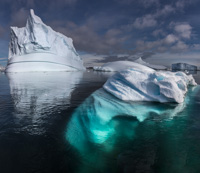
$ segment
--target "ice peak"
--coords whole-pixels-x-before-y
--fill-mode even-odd
[[[28,19],[28,21],[26,22],[30,23],[28,22],[33,23],[40,23],[44,24],[40,17],[39,17],[36,15],[35,14],[33,9],[30,9],[30,13]]]
[[[36,16],[33,9],[31,9],[27,22],[25,27],[20,28],[16,27],[11,27],[11,37],[9,51],[9,60],[7,68],[7,72],[15,72],[30,71],[30,69],[25,69],[22,62],[26,61],[34,62],[38,62],[44,61],[50,65],[45,65],[45,63],[40,63],[40,69],[37,67],[33,67],[31,71],[55,71],[55,68],[59,71],[68,71],[76,69],[79,70],[84,70],[83,63],[81,59],[73,46],[72,39],[62,34],[55,31],[49,26],[48,26],[42,21],[40,17]],[[20,58],[21,59],[19,64],[17,64]],[[55,67],[53,67],[52,66],[53,63]],[[14,67],[18,65],[18,68]]]

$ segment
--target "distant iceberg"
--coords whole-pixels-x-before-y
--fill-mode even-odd
[[[144,101],[167,102],[175,102],[180,103],[184,101],[184,97],[188,90],[187,87],[189,85],[197,85],[192,75],[187,75],[182,72],[177,72],[175,73],[167,71],[166,72],[162,71],[159,72],[154,70],[150,70],[147,66],[145,71],[144,67],[140,69],[138,68],[132,68],[119,72],[108,79],[106,83],[104,84],[103,88],[108,92],[120,99],[126,101]]]
[[[95,66],[92,68],[96,71],[103,71],[107,72],[120,71],[125,69],[132,68],[141,69],[151,71],[154,69],[150,68],[149,68],[145,66],[135,62],[129,61],[116,61],[114,62],[110,62],[106,63],[101,66]]]
[[[175,63],[177,64],[172,64],[172,70],[184,70],[193,71],[197,71],[198,70],[197,66],[188,64],[186,63]]]
[[[0,72],[4,72],[5,71],[5,67],[1,65],[0,66]]]
[[[140,69],[145,67],[148,67],[152,69],[159,70],[166,70],[167,68],[167,67],[160,65],[156,65],[150,64],[142,60],[142,58],[139,58],[134,61],[118,61],[110,62],[106,63],[101,66],[95,66],[92,68],[96,71],[103,71],[108,72],[115,71],[119,71],[130,68],[140,68]],[[144,68],[146,69],[148,68]]]
[[[60,33],[56,32],[50,27],[44,24],[40,18],[34,14],[34,10],[30,10],[30,14],[27,21],[26,26],[22,28],[11,27],[11,38],[10,42],[9,51],[8,63],[6,68],[6,72],[15,72],[50,71],[69,71],[84,70],[83,62],[76,51],[72,43],[72,39],[67,37]]]
[[[162,65],[156,65],[148,63],[144,61],[143,60],[141,57],[137,59],[133,62],[135,62],[141,64],[156,70],[167,70],[167,67],[166,67]]]

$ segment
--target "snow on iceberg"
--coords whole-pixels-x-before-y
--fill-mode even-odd
[[[130,61],[116,61],[114,62],[110,62],[103,64],[105,65],[99,66],[95,66],[92,68],[96,71],[103,71],[108,72],[119,71],[130,68],[134,68],[148,71],[152,71],[154,70],[150,68],[140,64]]]
[[[135,62],[141,64],[156,70],[167,70],[167,67],[166,67],[162,65],[156,65],[148,63],[144,61],[143,60],[141,57],[137,59],[133,62]]]
[[[184,101],[185,94],[186,94],[188,85],[197,85],[192,75],[187,75],[182,72],[175,72],[177,73],[169,72],[159,72],[154,70],[150,71],[150,70],[147,71],[143,69],[136,68],[132,68],[117,73],[108,79],[106,83],[104,84],[103,88],[108,92],[120,99],[126,101],[144,101],[167,102],[175,102],[180,103]]]
[[[40,18],[34,14],[34,10],[30,10],[30,14],[27,21],[26,26],[22,28],[11,27],[11,37],[9,49],[8,66],[7,64],[6,72],[16,72],[39,71],[70,71],[83,70],[85,69],[83,65],[82,59],[80,58],[73,45],[72,39],[67,37],[60,33],[56,32],[50,27],[44,24]]]

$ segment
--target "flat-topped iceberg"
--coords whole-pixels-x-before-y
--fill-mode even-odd
[[[138,68],[131,68],[117,73],[108,79],[106,83],[104,84],[103,88],[108,92],[120,99],[126,101],[144,101],[167,102],[175,102],[180,103],[184,101],[184,97],[188,90],[187,87],[189,85],[197,85],[192,75],[187,75],[182,72],[175,72],[177,73],[169,72],[159,72],[154,70],[150,70],[146,66],[146,71],[143,66],[140,70],[138,65]]]
[[[119,71],[130,68],[134,68],[144,70],[152,71],[153,69],[147,67],[138,63],[130,61],[116,61],[114,62],[110,62],[106,63],[101,66],[95,66],[92,68],[96,71],[103,71],[108,72]]]
[[[22,28],[11,27],[11,37],[9,49],[8,66],[7,64],[6,72],[14,72],[47,71],[68,71],[85,70],[82,60],[79,56],[74,47],[71,39],[60,33],[56,32],[50,27],[44,24],[40,18],[34,14],[34,10],[30,10],[30,14],[27,21],[26,26]]]
[[[186,63],[175,63],[177,64],[172,64],[172,70],[181,70],[196,71],[198,69],[197,66],[188,64]]]

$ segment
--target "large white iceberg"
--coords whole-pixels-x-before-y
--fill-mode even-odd
[[[159,72],[152,69],[151,72],[148,67],[146,70],[144,68],[138,69],[140,68],[132,68],[117,73],[108,79],[106,83],[104,84],[103,88],[110,93],[120,99],[126,101],[145,101],[168,102],[175,102],[180,103],[184,101],[185,94],[186,94],[188,85],[196,85],[196,83],[191,75],[187,75],[182,72],[175,72],[177,73],[170,72],[166,72],[162,71]]]
[[[44,24],[40,18],[34,14],[34,10],[30,10],[30,14],[27,21],[26,26],[22,28],[15,27],[11,27],[11,37],[9,49],[8,66],[7,64],[6,72],[16,72],[39,71],[68,71],[85,70],[82,60],[79,56],[74,47],[71,39],[60,33],[56,32],[50,27]]]

